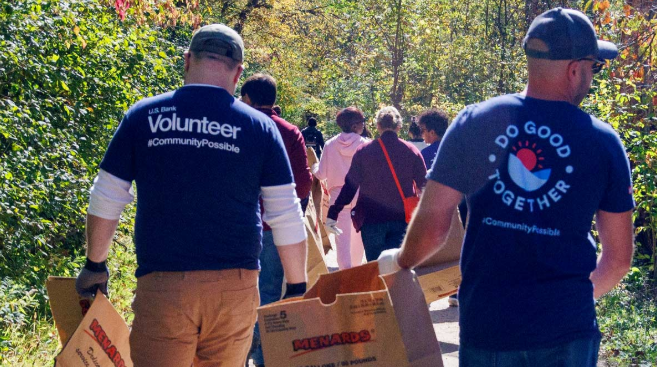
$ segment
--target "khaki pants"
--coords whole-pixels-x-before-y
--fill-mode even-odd
[[[135,367],[153,366],[162,367],[212,366],[231,367],[244,367],[251,344],[253,328],[256,318],[256,309],[259,304],[257,283],[258,271],[241,269],[230,269],[219,271],[164,272],[154,272],[138,278],[136,296],[133,302],[133,309],[135,316],[130,337],[131,357]]]

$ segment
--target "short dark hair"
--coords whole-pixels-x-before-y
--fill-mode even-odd
[[[313,117],[309,117],[307,122],[308,126],[309,126],[313,127],[317,125],[317,122],[315,118]]]
[[[428,131],[435,131],[438,136],[442,138],[446,131],[448,124],[448,118],[445,112],[437,109],[432,109],[425,111],[419,115],[418,119],[418,123],[425,125]]]
[[[276,89],[277,87],[275,79],[270,75],[261,73],[257,73],[247,78],[241,88],[240,94],[243,96],[247,95],[254,105],[259,106],[264,106],[273,105],[276,100]]]
[[[349,133],[353,132],[353,128],[355,125],[363,123],[365,119],[363,114],[361,110],[354,106],[350,106],[339,111],[336,117],[336,123],[339,125],[343,132]]]

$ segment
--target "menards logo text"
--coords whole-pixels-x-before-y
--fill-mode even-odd
[[[93,337],[101,347],[105,353],[109,358],[115,367],[126,367],[125,361],[115,345],[114,345],[97,319],[93,319],[92,324],[91,322],[89,329],[94,333]]]
[[[370,341],[372,338],[370,332],[367,330],[362,330],[359,332],[350,332],[336,333],[328,335],[317,336],[308,338],[292,340],[294,352],[301,350],[311,351],[330,347],[338,345],[362,343]]]

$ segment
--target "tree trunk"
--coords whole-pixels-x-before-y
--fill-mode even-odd
[[[272,6],[266,2],[268,0],[249,0],[246,6],[240,12],[238,16],[235,24],[232,28],[239,34],[241,34],[244,26],[249,16],[253,11],[254,9],[261,8],[269,8]]]
[[[404,44],[402,22],[402,0],[398,0],[395,7],[397,13],[395,37],[392,53],[393,79],[393,84],[390,97],[392,104],[399,110],[403,96],[400,78],[400,70],[403,63],[404,55]]]

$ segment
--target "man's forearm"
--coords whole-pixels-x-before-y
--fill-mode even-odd
[[[599,258],[596,269],[591,274],[590,279],[594,287],[594,297],[597,299],[614,288],[621,280],[628,271],[631,265],[633,254],[633,234],[632,211],[621,213],[612,213],[599,210],[596,214],[596,223],[602,248],[602,252]]]
[[[107,259],[109,248],[113,239],[114,234],[118,225],[119,219],[115,220],[105,219],[94,215],[88,214],[87,217],[86,227],[87,247],[87,257],[94,262],[102,262]]]
[[[451,215],[442,217],[433,212],[425,211],[420,212],[418,208],[418,212],[414,217],[409,226],[409,229],[403,243],[401,251],[399,255],[399,265],[403,268],[412,268],[420,264],[434,253],[440,249],[439,245],[443,243],[447,237],[451,222]]]
[[[613,289],[622,279],[628,271],[630,267],[629,263],[622,264],[618,264],[618,262],[603,253],[599,260],[595,271],[591,275],[590,279],[594,286],[594,298],[597,299]]]
[[[278,253],[284,270],[286,282],[291,283],[301,283],[307,281],[306,269],[307,249],[307,244],[306,239],[296,244],[281,246],[277,246]]]
[[[454,212],[462,197],[461,193],[448,187],[429,179],[416,213],[411,221],[399,255],[398,262],[402,268],[413,268],[421,263],[434,253],[440,249],[440,245],[444,243],[448,235]]]

